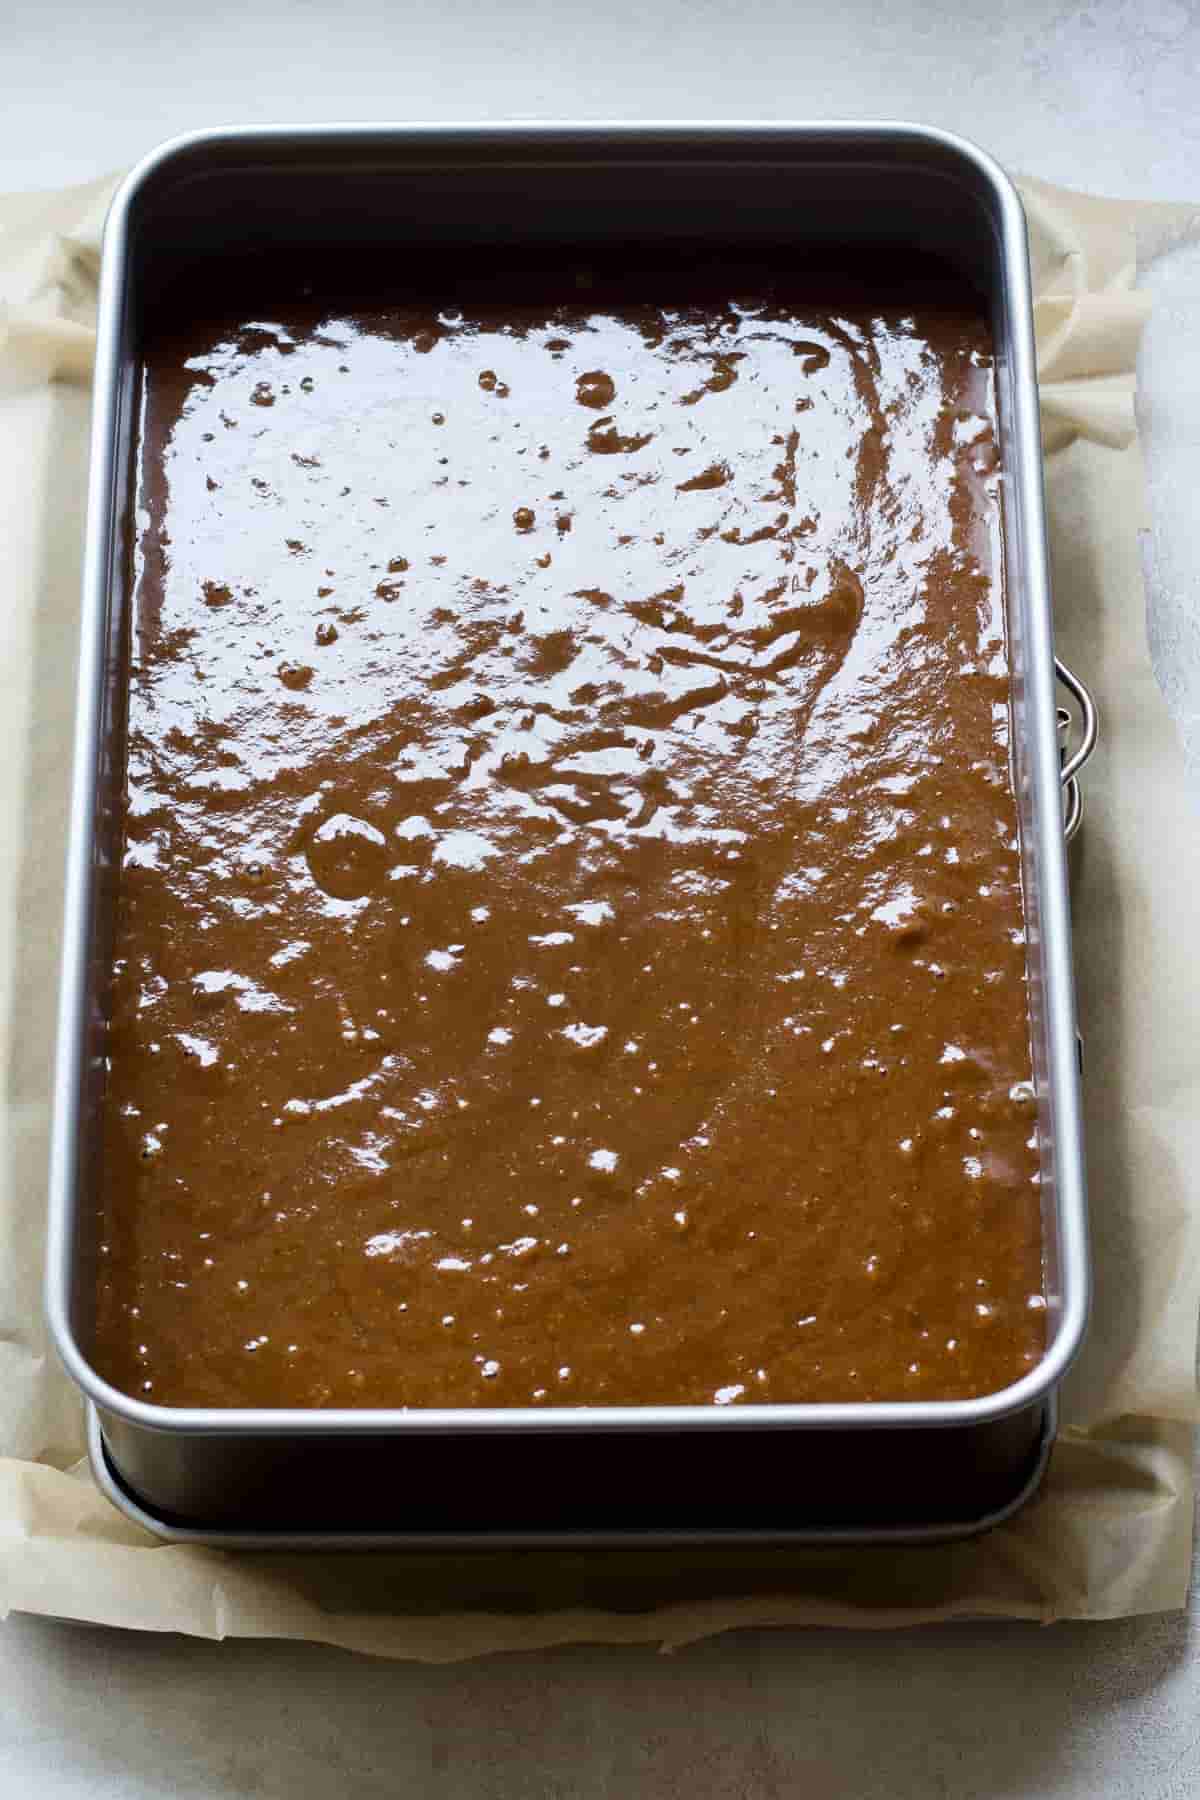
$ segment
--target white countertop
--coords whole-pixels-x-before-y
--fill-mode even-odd
[[[618,1796],[924,1800],[925,1796],[1158,1800],[1200,1792],[1200,1637],[1183,1614],[1103,1625],[961,1626],[907,1633],[756,1632],[733,1635],[665,1659],[643,1650],[577,1649],[440,1669],[380,1663],[306,1645],[194,1643],[13,1617],[0,1630],[0,1800],[158,1800],[167,1795],[268,1800]],[[445,118],[910,116],[971,135],[1013,169],[1112,195],[1200,200],[1200,10],[1177,0],[1096,0],[1084,7],[1032,0],[840,0],[457,0],[205,1],[45,0],[0,8],[0,190],[64,185],[128,163],[163,137],[201,125],[277,120]],[[1200,252],[1184,252],[1150,277],[1160,301],[1145,354],[1143,418],[1154,513],[1151,609],[1171,650],[1171,697],[1200,717]]]

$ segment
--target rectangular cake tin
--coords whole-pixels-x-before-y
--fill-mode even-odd
[[[106,230],[102,270],[50,1186],[47,1310],[60,1355],[90,1404],[92,1463],[107,1493],[162,1536],[230,1545],[605,1544],[758,1540],[926,1539],[975,1532],[1010,1512],[1037,1486],[1053,1436],[1054,1396],[1085,1332],[1089,1284],[1077,1050],[1032,316],[1025,225],[1016,190],[985,154],[943,132],[896,123],[260,127],[197,134],[169,143],[136,168],[116,197]],[[395,1410],[196,1409],[149,1405],[108,1386],[90,1361],[96,1266],[95,1207],[124,761],[132,478],[136,455],[138,349],[143,323],[188,265],[260,250],[312,250],[315,265],[340,249],[415,247],[427,261],[441,245],[500,260],[510,247],[710,246],[713,259],[779,243],[878,248],[881,291],[891,257],[914,247],[939,254],[972,279],[989,304],[996,351],[1014,731],[1041,1161],[1048,1347],[1041,1363],[1014,1386],[967,1402]]]

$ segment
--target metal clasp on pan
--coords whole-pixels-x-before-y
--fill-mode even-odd
[[[1077,777],[1096,746],[1099,726],[1097,706],[1087,686],[1064,662],[1056,658],[1056,676],[1072,696],[1078,708],[1081,733],[1078,744],[1072,750],[1071,743],[1076,721],[1072,712],[1061,705],[1056,712],[1061,768],[1060,777],[1065,798],[1064,813],[1064,837],[1069,844],[1082,822],[1083,811],[1082,794]]]

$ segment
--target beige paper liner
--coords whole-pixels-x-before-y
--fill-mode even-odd
[[[491,1651],[588,1641],[677,1645],[735,1626],[810,1623],[887,1626],[966,1615],[1101,1619],[1185,1604],[1192,1530],[1191,1462],[1200,1243],[1200,977],[1192,950],[1200,867],[1200,828],[1186,796],[1182,753],[1149,666],[1138,537],[1146,505],[1134,418],[1134,360],[1149,301],[1133,287],[1138,261],[1198,228],[1190,208],[1121,205],[1024,182],[1032,236],[1057,626],[1061,651],[1094,686],[1102,710],[1103,742],[1086,776],[1087,814],[1072,876],[1097,1292],[1090,1339],[1064,1390],[1060,1437],[1041,1496],[1008,1524],[971,1543],[900,1549],[430,1555],[239,1555],[160,1544],[117,1514],[94,1488],[84,1462],[82,1407],[47,1342],[40,1301],[46,1154],[86,462],[87,397],[100,230],[113,183],[0,201],[0,540],[5,548],[0,630],[0,1458],[0,1606],[151,1630],[311,1639],[386,1656],[448,1661]]]

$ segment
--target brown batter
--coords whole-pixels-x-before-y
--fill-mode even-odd
[[[605,286],[598,271],[445,284],[431,300],[374,269],[344,303],[308,303],[277,273],[234,314],[198,300],[185,329],[150,341],[144,365],[125,851],[113,998],[97,1362],[116,1386],[162,1404],[429,1406],[964,1398],[1005,1386],[1043,1349],[1040,1218],[1010,731],[990,342],[976,302],[937,270],[880,295],[851,275],[727,271],[719,290],[678,269]]]

